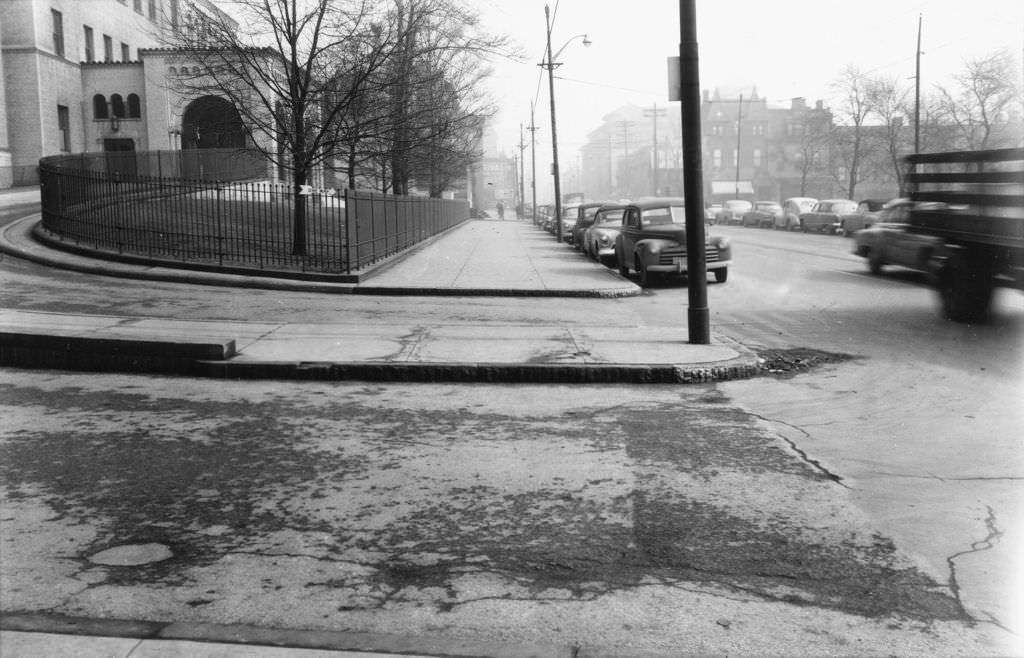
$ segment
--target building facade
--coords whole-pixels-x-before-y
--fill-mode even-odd
[[[233,108],[225,99],[188,97],[180,92],[174,77],[188,71],[189,61],[179,52],[161,47],[170,29],[189,12],[221,12],[209,0],[4,0],[0,25],[0,68],[3,72],[3,84],[0,88],[0,188],[38,183],[36,169],[39,158],[64,153],[175,149],[208,146],[202,142],[203,132],[195,121],[209,120],[211,106],[223,115],[216,120],[218,126],[230,125]],[[238,145],[237,135],[217,139],[227,145]]]

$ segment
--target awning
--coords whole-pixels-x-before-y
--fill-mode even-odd
[[[711,181],[711,193],[714,195],[736,195],[737,191],[737,181]],[[738,193],[741,194],[753,195],[753,187],[751,182],[742,180],[738,182]]]

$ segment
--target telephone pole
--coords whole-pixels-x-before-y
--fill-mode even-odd
[[[517,219],[521,219],[523,215],[523,211],[525,203],[524,188],[524,153],[526,146],[524,139],[522,122],[520,124],[520,141],[518,146],[519,150],[519,203],[516,209]]]
[[[539,128],[535,125],[534,118],[534,104],[531,100],[530,119],[530,125],[528,129],[531,134],[531,180],[532,202],[532,220],[535,225],[537,218],[536,214],[537,210],[536,181],[536,172],[535,149],[536,132]]]
[[[653,194],[658,197],[659,191],[659,151],[658,134],[657,130],[659,117],[664,116],[666,111],[662,108],[658,108],[656,102],[652,108],[644,108],[643,112],[645,117],[652,117],[653,133],[653,186]]]

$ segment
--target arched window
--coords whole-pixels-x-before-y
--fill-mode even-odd
[[[110,99],[111,105],[111,112],[114,117],[123,118],[125,117],[125,105],[122,97],[118,94],[113,94]]]
[[[101,94],[96,94],[93,98],[93,107],[94,119],[105,119],[109,118],[106,98]]]
[[[189,70],[187,66],[182,66],[180,70],[181,75],[187,75],[189,74]]]
[[[169,68],[169,74],[172,75],[172,76],[177,74],[177,70],[176,67],[172,66],[170,67]]]
[[[127,96],[127,100],[128,118],[141,118],[141,108],[140,99],[137,94],[132,93]]]

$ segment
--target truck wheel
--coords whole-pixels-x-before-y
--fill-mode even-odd
[[[965,257],[952,262],[938,274],[938,287],[944,315],[952,321],[970,323],[981,321],[985,318],[993,290],[993,277],[988,265],[978,262],[982,259]]]
[[[715,279],[717,283],[725,283],[728,278],[728,268],[723,268],[714,270]]]

